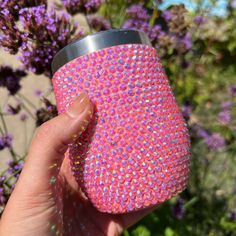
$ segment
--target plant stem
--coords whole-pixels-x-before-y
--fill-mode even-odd
[[[3,136],[4,134],[4,133],[1,127],[0,128],[0,132]]]
[[[26,125],[27,125],[25,121],[24,123],[24,144],[25,152],[27,152],[27,129]]]
[[[21,98],[31,106],[32,108],[37,109],[35,105],[26,97],[22,94],[20,93],[18,93],[18,96]]]
[[[16,173],[17,175],[21,170],[21,169],[14,172],[14,173],[7,178],[5,179],[3,183],[7,183],[8,181],[14,177],[15,177]]]
[[[20,157],[17,161],[16,159],[17,164],[18,162],[24,160],[26,156],[25,154],[23,157],[22,157],[18,155]],[[0,173],[0,176],[3,176],[9,169],[9,167],[7,168],[3,171]]]
[[[86,13],[85,15],[86,21],[89,29],[89,33],[92,33],[92,29],[89,23],[88,18]]]
[[[187,202],[184,206],[186,208],[187,208],[195,204],[199,199],[199,198],[195,196],[196,197],[194,197]]]
[[[152,27],[155,25],[155,22],[158,16],[158,12],[156,8],[155,10],[154,8],[153,13],[151,17],[150,22],[149,22]]]
[[[11,189],[11,185],[9,183],[5,182],[4,185],[5,185],[10,189]]]
[[[0,118],[2,122],[4,131],[0,128],[0,131],[3,135],[4,133],[7,134],[8,132],[8,131],[6,123],[4,117],[1,112],[1,107],[0,110]],[[17,155],[14,151],[12,147],[9,147],[8,149],[10,153],[11,154],[14,161],[18,161],[17,160],[16,154]]]
[[[16,163],[17,161],[17,159],[16,154],[12,148],[11,146],[10,148],[8,148],[9,151],[12,156],[13,159]]]
[[[2,122],[4,131],[5,133],[9,133],[8,132],[5,120],[3,115],[2,112],[2,111],[0,107],[0,118]]]
[[[106,8],[106,14],[110,22],[111,26],[112,29],[113,27],[113,22],[111,17],[109,13],[108,6],[109,5],[108,0],[105,0]]]
[[[24,103],[21,104],[22,106],[27,112],[31,117],[31,118],[35,119],[35,117],[33,113],[28,109]]]

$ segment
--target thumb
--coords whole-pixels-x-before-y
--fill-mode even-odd
[[[27,189],[28,186],[33,192],[42,190],[42,188],[48,187],[51,179],[57,177],[64,158],[64,156],[69,144],[74,142],[86,128],[92,116],[94,110],[93,105],[90,101],[87,93],[83,92],[76,98],[72,104],[67,110],[66,112],[46,122],[40,126],[31,144],[29,152],[25,164],[18,181],[15,190],[19,189],[22,193],[22,189]]]

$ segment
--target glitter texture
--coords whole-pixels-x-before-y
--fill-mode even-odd
[[[71,168],[75,178],[86,195],[97,209],[103,212],[114,213],[130,212],[162,203],[185,189],[188,182],[190,155],[190,145],[187,127],[175,99],[156,50],[148,45],[134,44],[126,44],[103,49],[72,60],[57,71],[52,79],[59,113],[63,113],[78,95],[83,91],[87,92],[95,108],[92,120],[85,132],[80,136],[78,143],[70,145],[66,158],[70,158]]]

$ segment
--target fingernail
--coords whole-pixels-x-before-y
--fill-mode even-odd
[[[78,117],[82,112],[83,114],[83,112],[88,105],[89,107],[90,101],[88,95],[86,92],[82,92],[74,101],[69,107],[67,110],[67,114],[73,118],[74,118]]]

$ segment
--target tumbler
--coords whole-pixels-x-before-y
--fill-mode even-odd
[[[113,214],[131,212],[160,204],[184,190],[188,182],[190,158],[190,144],[187,126],[178,106],[156,49],[152,46],[148,37],[144,32],[136,30],[112,29],[114,30],[103,31],[90,35],[69,44],[59,51],[55,56],[52,63],[53,76],[52,80],[58,113],[64,113],[73,100],[83,91],[87,92],[94,107],[93,117],[86,130],[82,133],[77,142],[70,145],[66,158],[70,159],[71,170],[80,187],[89,200],[99,211]]]

